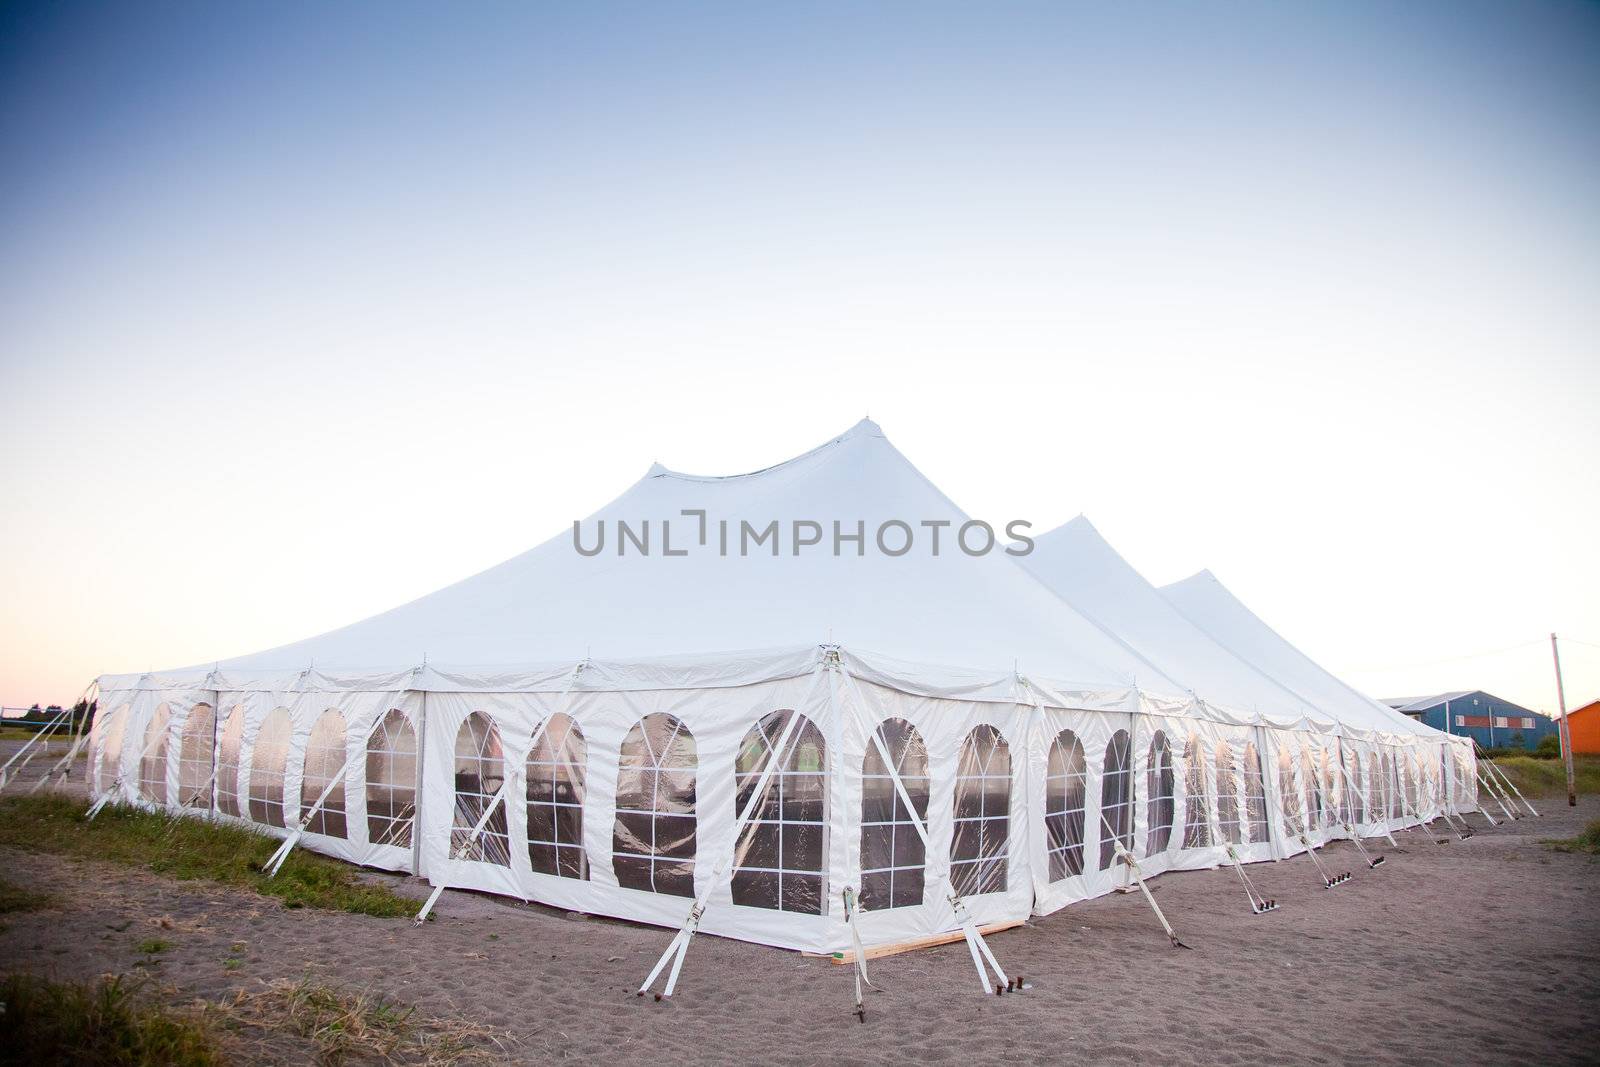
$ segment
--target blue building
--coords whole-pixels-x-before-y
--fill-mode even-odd
[[[1439,730],[1458,735],[1472,736],[1483,748],[1512,747],[1535,748],[1542,737],[1556,732],[1556,725],[1550,718],[1482,691],[1458,691],[1420,697],[1387,699],[1382,702],[1404,714]]]

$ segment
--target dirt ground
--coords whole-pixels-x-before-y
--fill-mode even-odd
[[[990,939],[1008,972],[1024,974],[1033,989],[1001,998],[980,996],[964,943],[873,961],[866,1023],[853,1018],[851,970],[797,954],[702,936],[690,948],[677,996],[662,1004],[632,995],[672,933],[459,892],[447,893],[430,925],[280,907],[253,894],[167,880],[94,861],[0,851],[5,878],[62,895],[60,910],[10,916],[0,939],[0,969],[74,978],[147,970],[185,997],[219,998],[234,990],[309,974],[349,990],[375,989],[435,1015],[457,1016],[512,1032],[512,1061],[591,1060],[625,1063],[981,1061],[1181,1064],[1324,1063],[1600,1063],[1592,1010],[1600,998],[1600,859],[1547,850],[1538,839],[1570,836],[1600,813],[1600,798],[1587,797],[1575,812],[1556,799],[1540,806],[1547,813],[1436,848],[1418,834],[1398,835],[1405,852],[1367,872],[1347,842],[1325,851],[1331,867],[1356,871],[1352,882],[1324,891],[1309,858],[1254,866],[1253,877],[1282,910],[1252,917],[1232,870],[1164,875],[1154,883],[1163,907],[1192,952],[1171,948],[1139,895],[1117,895],[1080,904]],[[135,947],[154,935],[174,946],[152,961]]]

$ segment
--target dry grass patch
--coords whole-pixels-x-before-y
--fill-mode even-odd
[[[212,1009],[229,1028],[244,1036],[253,1031],[264,1037],[284,1030],[313,1042],[319,1064],[334,1067],[350,1062],[421,1065],[425,1067],[449,1067],[500,1063],[509,1041],[509,1034],[463,1020],[432,1017],[379,994],[343,991],[308,978],[297,981],[282,980],[255,991],[239,991],[234,998]]]

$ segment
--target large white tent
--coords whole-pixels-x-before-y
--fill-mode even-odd
[[[853,931],[869,943],[895,942],[975,923],[1025,918],[1119,886],[1129,876],[1117,849],[1136,855],[1146,873],[1218,861],[1219,843],[1235,839],[1256,860],[1286,853],[1274,768],[1263,757],[1275,731],[1334,738],[1351,727],[1307,702],[1257,700],[1223,685],[1229,671],[1195,671],[1192,682],[1037,581],[865,421],[812,452],[753,474],[705,478],[656,467],[597,514],[522,555],[424,598],[316,638],[205,667],[103,677],[91,751],[95,795],[242,822],[286,835],[308,819],[302,843],[318,851],[455,885],[677,928],[694,902],[699,929],[775,945],[831,952],[851,942],[846,909],[860,905]],[[1197,735],[1238,744],[1232,785],[1197,806],[1183,787],[1182,747]]]

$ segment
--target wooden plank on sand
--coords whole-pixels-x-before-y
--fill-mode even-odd
[[[960,929],[907,941],[867,947],[864,952],[865,959],[870,960],[915,950],[947,944],[962,940],[964,935]],[[829,958],[835,964],[842,965],[855,963],[855,953],[853,949],[840,952],[828,953],[801,952],[804,958]],[[1025,920],[1010,920],[979,926],[979,932],[984,936],[1025,925]]]

